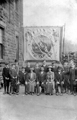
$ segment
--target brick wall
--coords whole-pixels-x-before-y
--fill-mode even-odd
[[[4,30],[3,43],[3,58],[4,59],[0,60],[0,65],[3,61],[7,61],[6,60],[10,62],[14,62],[14,61],[16,58],[16,51],[17,47],[16,42],[17,44],[16,37],[18,37],[19,41],[19,64],[22,65],[23,61],[23,0],[18,0],[18,10],[16,10],[15,3],[15,1],[11,2],[13,3],[8,3],[1,5],[0,6],[0,28],[1,26]],[[2,70],[2,67],[1,68]]]
[[[23,13],[22,8],[23,8],[21,2],[23,1],[19,0],[18,1],[18,8],[20,9],[16,10],[15,8],[15,4],[14,2],[10,3],[6,3],[6,4],[2,6],[3,10],[3,18],[4,19],[0,20],[0,26],[4,28],[5,34],[4,33],[3,47],[4,45],[3,50],[3,58],[4,60],[8,60],[12,62],[16,59],[16,42],[17,44],[16,40],[16,36],[18,37],[19,41],[19,62],[21,63],[23,60],[23,27],[22,29],[23,21],[23,16],[21,15],[23,15],[22,11]]]

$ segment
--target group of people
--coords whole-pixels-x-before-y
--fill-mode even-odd
[[[12,94],[17,93],[18,95],[19,91],[19,70],[18,63],[14,63],[10,65],[12,66],[9,65],[9,63],[5,63],[5,65],[2,72],[3,80],[4,94],[8,93],[6,94]]]
[[[31,67],[29,61],[26,66],[27,67],[22,67],[22,69],[19,69],[18,63],[12,64],[12,65],[10,68],[7,62],[5,66],[3,69],[2,76],[3,74],[4,90],[4,94],[17,94],[18,96],[20,88],[19,86],[22,85],[24,85],[24,92],[26,95],[29,94],[34,95],[32,94],[37,94],[38,96],[42,94],[42,93],[48,95],[52,95],[54,94],[59,95],[63,95],[65,93],[69,93],[75,95],[76,95],[77,90],[75,89],[77,89],[77,85],[76,72],[75,66],[73,63],[69,68],[69,66],[65,64],[65,65],[62,66],[64,67],[56,67],[54,63],[51,63],[51,65],[47,65],[45,59],[40,67],[38,62],[37,64],[36,62],[35,66]]]

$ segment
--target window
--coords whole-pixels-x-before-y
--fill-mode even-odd
[[[3,39],[4,33],[4,29],[0,27],[0,59],[3,59]]]
[[[18,0],[15,0],[14,4],[16,12],[18,12]]]
[[[2,44],[3,40],[3,30],[4,29],[0,28],[0,44]]]
[[[20,37],[16,36],[16,59],[18,62],[19,58],[19,38]]]

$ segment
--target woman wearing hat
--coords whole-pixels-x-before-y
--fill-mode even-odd
[[[31,68],[30,70],[32,71],[29,73],[28,74],[28,81],[29,89],[29,93],[33,95],[35,87],[36,74],[36,72],[35,74],[33,70],[35,69]]]
[[[49,71],[47,73],[46,86],[46,94],[48,94],[52,95],[53,93],[54,81],[54,72],[51,71],[51,66],[49,66]]]

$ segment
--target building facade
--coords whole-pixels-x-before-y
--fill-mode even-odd
[[[19,61],[20,64],[22,64],[23,60],[23,0],[6,0],[6,1],[0,4],[0,62],[5,61],[14,62],[15,59]]]
[[[1,84],[2,75],[2,71],[3,65],[7,60],[10,63],[14,62],[15,60],[19,61],[19,64],[22,65],[23,61],[23,0],[0,0],[0,82]]]

